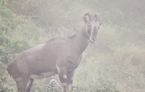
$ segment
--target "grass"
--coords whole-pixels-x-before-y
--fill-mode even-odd
[[[83,55],[82,61],[80,65],[77,69],[75,73],[74,80],[74,92],[109,92],[110,89],[113,92],[145,92],[144,84],[145,86],[145,58],[144,56],[145,52],[144,48],[145,44],[144,39],[144,31],[142,30],[135,31],[129,28],[125,27],[116,26],[112,23],[106,22],[100,27],[97,37],[97,42],[94,44],[90,44],[89,46]],[[84,25],[82,18],[85,13],[89,11],[97,12],[96,8],[92,9],[93,6],[89,6],[89,4],[81,3],[77,2],[82,2],[81,0],[69,1],[65,1],[59,2],[61,1],[55,0],[50,2],[46,2],[46,0],[39,0],[37,3],[35,0],[31,0],[31,3],[24,3],[27,4],[32,4],[37,7],[37,11],[30,11],[36,14],[39,19],[35,21],[29,20],[26,15],[19,15],[15,14],[9,9],[0,6],[0,24],[4,29],[0,28],[0,31],[7,32],[6,34],[0,34],[0,40],[4,39],[9,41],[4,43],[5,44],[0,44],[4,47],[2,48],[8,52],[4,53],[0,48],[0,56],[1,54],[0,60],[7,60],[3,57],[7,56],[9,60],[12,59],[13,55],[23,50],[37,45],[55,37],[61,36],[62,37],[70,36],[79,31]],[[0,79],[2,85],[0,89],[2,89],[2,87],[10,92],[16,92],[16,88],[14,80],[9,76],[5,69],[6,65],[0,62],[0,66],[5,68],[1,68],[3,72],[0,71],[3,74]],[[47,91],[47,87],[43,83],[44,80],[36,80],[32,88],[32,92]],[[4,49],[12,47],[18,52],[11,50]],[[101,18],[106,16],[104,15],[99,17]],[[98,2],[96,1],[93,0],[93,2]],[[122,14],[120,11],[117,12]],[[103,12],[99,15],[104,14]],[[114,11],[113,11],[113,12],[118,13]],[[26,6],[28,5],[23,5]]]

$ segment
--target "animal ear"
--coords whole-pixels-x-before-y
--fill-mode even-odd
[[[83,17],[85,23],[88,23],[86,22],[90,21],[91,15],[90,13],[86,13]]]
[[[84,22],[87,23],[88,22],[87,17],[85,14],[83,17]]]
[[[96,13],[95,15],[96,21],[100,20],[99,19]]]

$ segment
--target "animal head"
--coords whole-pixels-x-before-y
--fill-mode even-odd
[[[86,13],[83,18],[85,23],[84,32],[85,35],[91,43],[94,43],[96,41],[96,37],[100,26],[102,24],[99,19],[97,15],[95,14],[90,13]],[[87,16],[89,19],[90,20],[87,20]]]

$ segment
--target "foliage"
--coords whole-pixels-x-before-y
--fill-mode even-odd
[[[0,84],[0,92],[5,90],[5,92],[16,92],[16,87],[14,82],[12,78],[7,74],[6,69],[6,64],[16,55],[20,52],[36,45],[44,42],[49,39],[59,36],[68,36],[72,35],[81,29],[84,24],[82,20],[82,16],[87,12],[93,12],[97,13],[103,23],[98,33],[97,42],[94,44],[89,46],[83,55],[82,61],[80,65],[77,69],[75,73],[74,80],[74,92],[145,92],[144,84],[145,86],[145,49],[144,51],[145,43],[145,17],[142,15],[145,15],[144,8],[144,0],[95,0],[32,0],[1,0],[0,3]],[[44,80],[36,80],[32,88],[32,92],[45,92],[50,91],[49,84],[48,86],[44,85]]]
[[[145,68],[145,58],[141,55],[145,55],[145,51],[142,45],[145,46],[138,39],[138,37],[134,36],[131,39],[130,36],[126,36],[126,34],[130,30],[125,28],[116,30],[117,28],[118,27],[104,25],[104,27],[99,30],[98,41],[96,44],[90,46],[90,47],[85,54],[83,58],[83,61],[78,68],[76,72],[75,79],[75,85],[85,89],[85,88],[88,89],[94,87],[95,84],[95,88],[99,88],[107,86],[108,88],[112,90],[128,92],[128,91],[137,92],[139,88],[140,90],[141,91],[145,90],[144,88],[145,82],[142,80],[145,80],[144,77],[145,72],[144,66]],[[131,34],[134,35],[134,33]]]
[[[19,16],[15,14],[9,9],[3,6],[0,6],[0,21],[1,19],[0,26],[0,92],[16,92],[16,87],[11,87],[14,86],[15,86],[14,80],[11,79],[13,78],[10,78],[6,70],[6,64],[10,61],[20,52],[31,47],[32,46],[37,44],[41,41],[42,43],[46,37],[46,36],[42,34],[44,32],[39,32],[41,31],[37,28],[29,24],[26,20]],[[43,35],[43,38],[40,37]]]

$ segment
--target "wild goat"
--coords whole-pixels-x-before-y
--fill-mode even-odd
[[[96,36],[98,32],[99,27],[101,24],[96,14],[88,13],[86,13],[83,18],[84,18],[85,24],[81,31],[80,31],[75,35],[71,37],[66,38],[58,37],[60,38],[55,38],[47,42],[34,47],[23,51],[19,54],[8,64],[8,68],[7,69],[10,75],[12,75],[17,85],[18,91],[19,92],[30,92],[31,87],[35,78],[43,78],[52,76],[58,74],[60,80],[63,87],[63,92],[72,92],[72,87],[74,71],[78,66],[80,64],[82,52],[86,49],[89,43],[89,42],[94,43],[96,39]],[[89,18],[89,20],[87,20],[87,15]]]

